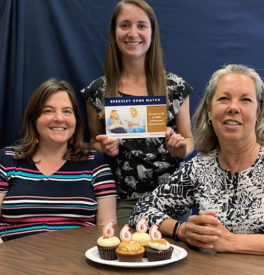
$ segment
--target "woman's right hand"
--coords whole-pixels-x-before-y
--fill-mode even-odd
[[[213,249],[213,245],[218,239],[221,233],[218,226],[222,223],[215,217],[215,211],[210,211],[202,215],[193,215],[188,218],[187,222],[181,224],[180,229],[179,227],[178,237],[182,240],[194,246],[207,249]]]
[[[3,242],[2,240],[0,236],[0,243],[4,243]]]
[[[118,155],[119,151],[119,143],[118,139],[114,138],[110,138],[109,136],[105,135],[97,135],[96,138],[97,141],[100,142],[103,153],[108,154],[106,155],[111,156],[113,157],[117,155]]]

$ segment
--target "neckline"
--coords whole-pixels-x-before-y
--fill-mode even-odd
[[[46,177],[51,177],[58,173],[66,164],[68,160],[65,160],[61,166],[55,171],[50,174],[46,174],[39,169],[36,163],[34,163],[34,165],[38,172],[42,175]]]
[[[217,154],[216,159],[217,164],[220,169],[221,170],[225,172],[230,173],[231,176],[233,177],[239,175],[241,173],[245,173],[255,167],[259,160],[261,155],[262,154],[264,149],[262,145],[260,145],[259,151],[256,159],[252,165],[245,169],[240,171],[235,172],[232,176],[231,171],[230,169],[226,169],[222,168],[219,162],[219,155],[220,151],[218,149],[216,153]]]
[[[137,95],[127,94],[120,91],[118,91],[119,95],[123,96],[124,97],[128,96],[129,97],[138,97],[136,96],[140,97],[149,96],[147,95]]]

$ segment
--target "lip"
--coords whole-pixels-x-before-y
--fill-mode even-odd
[[[128,46],[134,47],[139,45],[142,44],[142,41],[125,41],[125,44]]]
[[[225,125],[232,126],[238,126],[242,125],[242,123],[236,120],[226,120],[222,123]]]
[[[66,130],[68,128],[62,127],[49,127],[50,130],[55,131],[60,131],[61,132]]]

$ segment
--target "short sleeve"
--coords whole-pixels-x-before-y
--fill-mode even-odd
[[[101,198],[113,196],[117,196],[116,186],[113,175],[111,169],[106,160],[104,156],[100,153],[96,151],[93,151],[93,189],[95,194],[97,198]]]
[[[101,77],[93,81],[86,87],[81,90],[81,92],[86,100],[92,105],[96,108],[97,112],[101,112],[103,104],[103,100],[105,91],[106,83],[105,77]]]
[[[180,107],[193,90],[189,83],[188,83],[181,77],[173,73],[166,72],[167,85],[168,93],[169,105],[167,115],[167,125],[168,127],[172,127],[173,130],[177,132],[177,127],[175,124],[175,119],[180,109]]]
[[[192,86],[181,77],[173,73],[169,73],[169,71],[166,75],[167,79],[167,85],[170,102],[173,102],[174,100],[178,100],[180,106],[184,101],[191,93],[193,89]]]
[[[0,193],[4,193],[8,191],[9,186],[8,179],[8,172],[12,170],[13,170],[14,166],[13,160],[14,152],[11,148],[12,147],[7,147],[0,150]]]

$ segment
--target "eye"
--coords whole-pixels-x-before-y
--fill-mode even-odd
[[[228,97],[224,96],[219,98],[218,97],[218,101],[228,101],[230,99]]]
[[[252,102],[252,99],[250,98],[242,98],[242,101],[247,102]]]
[[[123,23],[119,26],[123,29],[127,29],[129,27],[128,23]]]
[[[144,29],[147,28],[146,24],[142,24],[142,23],[138,25],[139,30],[140,29]]]
[[[47,114],[51,113],[54,111],[50,108],[44,108],[42,112],[42,113]]]
[[[63,109],[63,113],[67,115],[69,115],[73,114],[73,110],[69,109],[65,109],[64,111]]]

